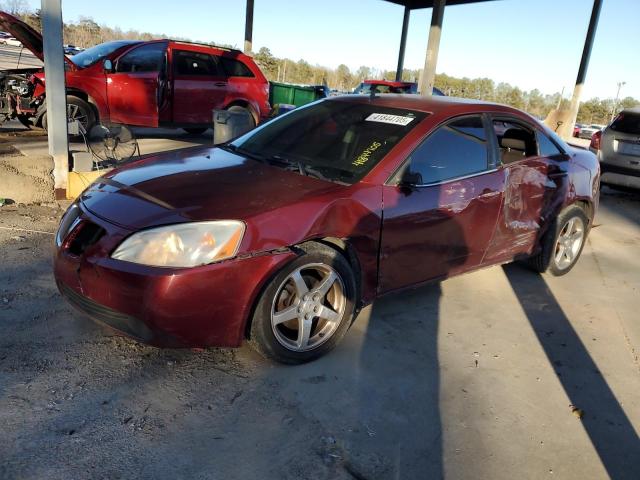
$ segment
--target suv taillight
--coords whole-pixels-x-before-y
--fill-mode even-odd
[[[600,150],[601,142],[602,131],[598,130],[592,135],[590,144],[590,148],[592,148],[596,150]]]

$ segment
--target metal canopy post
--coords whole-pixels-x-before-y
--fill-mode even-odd
[[[248,54],[252,53],[252,40],[253,20],[254,4],[254,0],[246,0],[246,10],[245,29],[244,52]]]
[[[404,6],[404,13],[401,36],[398,59],[395,81],[401,81],[403,72],[404,64],[405,53],[407,34],[411,10],[408,6]]]
[[[428,43],[423,72],[420,82],[419,89],[421,95],[426,96],[432,95],[435,78],[437,62],[446,0],[434,0],[432,14],[431,23],[429,32]]]
[[[559,133],[562,138],[568,139],[572,137],[574,126],[576,121],[580,103],[581,92],[584,84],[588,67],[602,4],[602,0],[594,0],[592,12],[583,50],[582,56],[570,107],[566,122],[558,128]]]
[[[43,49],[46,78],[45,86],[46,90],[46,107],[49,154],[54,158],[54,186],[56,199],[66,199],[69,165],[66,104],[65,73],[65,66],[63,44],[61,0],[41,0],[41,14],[43,34]]]

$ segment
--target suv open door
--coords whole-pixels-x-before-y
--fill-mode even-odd
[[[105,69],[107,94],[111,121],[117,123],[154,127],[158,127],[161,110],[166,107],[167,73],[167,42],[161,41],[136,46],[122,54],[112,65],[106,64]]]

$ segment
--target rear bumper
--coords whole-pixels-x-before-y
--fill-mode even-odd
[[[626,187],[640,189],[640,167],[638,168],[623,167],[609,164],[605,162],[600,162],[601,172],[601,183]]]

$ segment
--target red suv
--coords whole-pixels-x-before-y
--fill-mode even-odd
[[[248,56],[237,50],[165,39],[144,42],[123,40],[100,44],[65,59],[67,69],[66,76],[67,100],[69,116],[78,120],[87,128],[97,121],[151,127],[181,127],[190,132],[197,133],[204,131],[212,123],[212,109],[243,109],[250,112],[256,124],[269,115],[268,82],[254,61]],[[44,74],[42,68],[6,70],[0,74],[0,112],[19,120],[29,126],[34,125],[46,128]],[[0,28],[10,32],[43,61],[43,40],[39,33],[13,16],[0,12]]]

